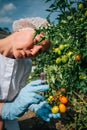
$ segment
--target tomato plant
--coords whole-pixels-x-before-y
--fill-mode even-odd
[[[59,108],[59,104],[61,109],[61,113],[72,113],[74,111],[73,117],[72,115],[73,122],[69,122],[67,126],[67,130],[69,129],[71,125],[76,129],[81,128],[79,129],[87,128],[87,95],[87,45],[87,1],[85,0],[71,0],[73,1],[66,0],[60,1],[62,0],[55,0],[57,1],[53,2],[47,11],[49,12],[47,19],[51,25],[46,28],[41,29],[38,31],[42,31],[45,32],[48,37],[51,41],[52,47],[50,50],[43,54],[37,55],[39,56],[35,59],[36,61],[36,66],[37,66],[34,72],[34,76],[38,77],[43,70],[46,76],[46,81],[49,86],[49,90],[46,94],[45,92],[46,99],[49,99],[49,104],[53,106],[57,105]],[[60,106],[59,97],[61,95],[63,95],[68,98],[70,106],[67,109],[67,106],[63,104],[61,105]],[[55,13],[56,12],[60,12],[56,17],[52,23],[50,19],[50,18],[53,13]],[[68,91],[61,92],[61,88],[64,87]],[[48,2],[53,1],[49,0],[45,0]],[[50,98],[48,97],[53,96]],[[60,108],[59,111],[60,113]]]

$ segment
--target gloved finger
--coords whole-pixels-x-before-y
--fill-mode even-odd
[[[54,114],[50,113],[49,116],[49,118],[55,118],[53,119],[61,118],[61,117],[60,113]]]
[[[31,111],[35,111],[36,113],[37,110],[42,108],[43,110],[43,108],[49,110],[47,111],[51,110],[51,107],[46,101],[42,100],[44,101],[42,101],[38,104],[33,104],[29,106],[29,108]],[[44,97],[42,98],[44,99]]]
[[[34,104],[32,103],[36,104],[40,102],[41,100],[42,99],[34,98],[34,97],[30,100],[29,100],[28,104]]]
[[[45,97],[42,96],[36,93],[32,93],[31,95],[30,93],[29,99],[30,101],[30,97],[32,101],[32,97],[39,100],[39,101],[43,101]]]
[[[36,112],[38,109],[38,104],[33,104],[29,106],[28,109],[34,112]]]
[[[41,85],[41,80],[36,80],[29,83],[30,86],[34,86]]]
[[[49,88],[49,86],[47,85],[41,85],[33,87],[27,85],[26,88],[27,86],[27,91],[30,92],[43,92],[48,90]]]
[[[38,110],[37,115],[45,121],[48,122],[50,121],[50,119],[47,113],[41,112],[43,111],[39,111]]]
[[[60,113],[56,113],[58,114],[53,114],[53,118],[55,119],[60,118]]]
[[[45,100],[43,103],[42,101],[42,105],[44,105],[44,109],[45,108],[51,111],[51,107],[52,108]]]
[[[50,118],[48,116],[48,118],[44,116],[42,119],[47,122],[50,122]]]

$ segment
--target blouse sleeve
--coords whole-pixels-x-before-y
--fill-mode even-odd
[[[2,55],[0,55],[0,101],[11,101],[16,97],[22,87],[23,88],[26,84],[26,82],[28,77],[31,72],[32,66],[32,61],[30,59],[26,59],[20,60],[12,59],[5,57]]]
[[[8,58],[3,56],[4,55],[0,55],[0,101],[5,101],[7,98],[10,84],[11,80],[11,78],[13,70],[15,60],[13,59]]]

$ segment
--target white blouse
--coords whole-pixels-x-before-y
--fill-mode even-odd
[[[0,54],[0,101],[9,101],[13,100],[20,90],[20,89],[26,85],[26,81],[31,71],[32,65],[32,61],[29,59],[20,59],[22,60],[13,59],[5,57],[4,56]]]

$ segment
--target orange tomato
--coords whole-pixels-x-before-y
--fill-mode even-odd
[[[64,104],[67,104],[68,102],[68,101],[67,97],[63,96],[60,96],[59,99],[60,102]]]
[[[81,61],[81,55],[77,55],[76,54],[75,59],[77,62]]]
[[[54,112],[54,114],[58,113],[59,109],[59,107],[57,106],[53,106],[51,110],[53,114]]]
[[[59,107],[60,114],[61,113],[65,113],[67,109],[65,105],[64,104],[60,104]]]

